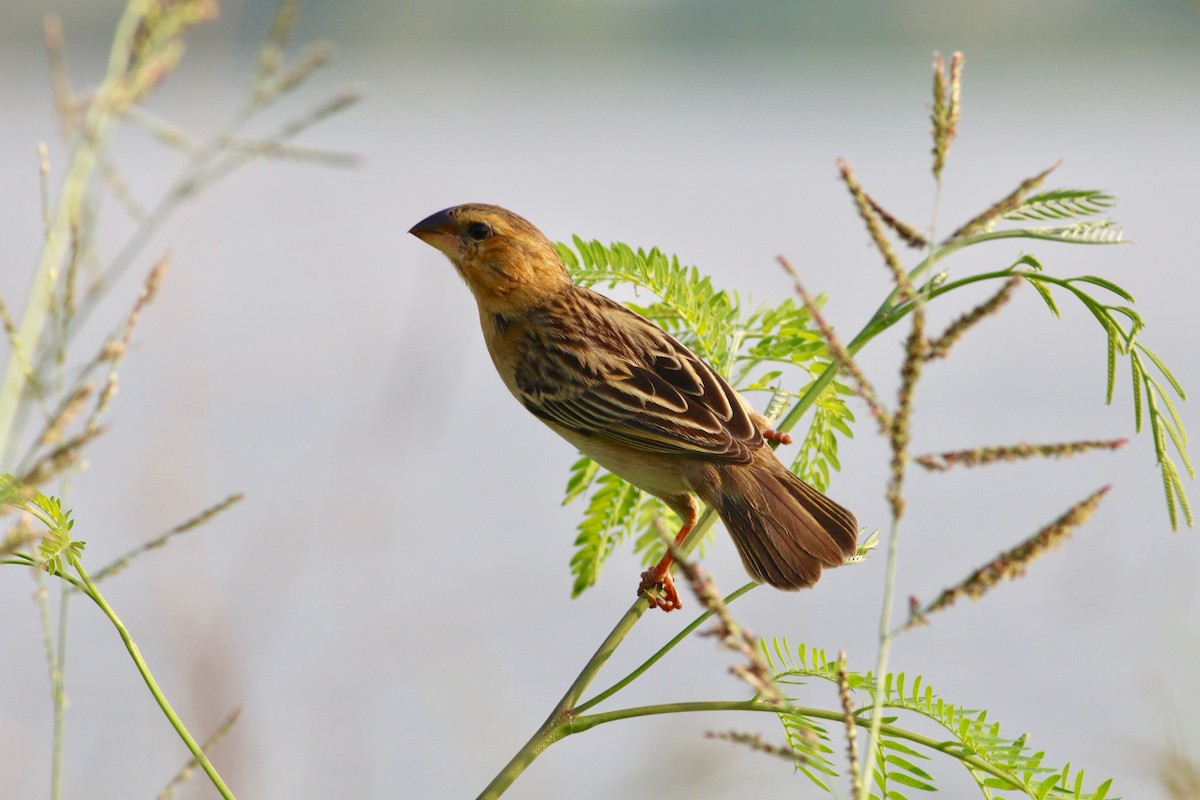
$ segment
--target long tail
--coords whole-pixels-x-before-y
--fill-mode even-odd
[[[701,499],[716,510],[734,540],[746,570],[754,580],[782,589],[793,590],[811,586],[819,579],[822,568],[839,566],[855,553],[858,528],[855,516],[807,484],[788,470],[771,451],[764,448],[750,464],[723,466],[719,486]]]

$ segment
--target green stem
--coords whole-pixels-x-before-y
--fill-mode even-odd
[[[174,710],[156,682],[137,646],[123,623],[99,591],[80,562],[72,557],[71,564],[78,573],[87,594],[102,610],[117,630],[144,681],[170,723],[192,754],[196,761],[209,777],[214,786],[225,800],[236,800],[234,795],[226,785],[214,766]]]
[[[30,560],[30,565],[35,567],[34,577],[37,587],[35,598],[42,630],[43,646],[50,685],[53,714],[53,730],[51,772],[51,800],[58,800],[61,796],[62,731],[65,694],[63,673],[65,640],[65,592],[60,599],[63,605],[60,609],[57,644],[53,630],[49,600],[49,591],[43,579],[43,573],[32,561],[32,557],[23,553],[14,553],[14,557]],[[20,563],[6,559],[2,563]]]
[[[61,784],[64,742],[66,696],[65,691],[65,666],[67,639],[67,624],[70,593],[64,590],[60,596],[59,619],[54,673],[52,677],[53,693],[53,730],[52,781],[51,800],[58,800],[61,796]]]
[[[599,725],[626,719],[667,714],[715,711],[748,711],[778,714],[782,712],[801,716],[838,722],[844,722],[843,712],[824,709],[796,706],[782,707],[753,700],[743,701],[708,701],[669,703],[628,708],[577,717],[565,723],[557,738],[583,732]],[[964,750],[958,741],[937,739],[879,721],[880,731],[891,737],[910,741],[929,749],[943,753],[1018,787],[1024,786],[1023,781],[1015,774]],[[872,722],[879,719],[878,713],[873,713]]]
[[[571,719],[580,697],[605,663],[636,623],[649,607],[649,601],[644,597],[639,597],[604,640],[543,724],[479,795],[478,800],[488,800],[499,797],[546,748],[566,735],[562,729],[563,723]]]
[[[577,714],[582,713],[604,701],[638,678],[708,619],[712,616],[712,610],[706,610],[649,658],[626,676],[595,696],[577,706],[575,710]],[[741,596],[758,586],[757,582],[749,582],[724,598],[724,603],[728,605]]]
[[[879,647],[875,674],[876,680],[867,747],[860,774],[861,798],[866,798],[873,783],[873,770],[880,735],[884,728],[882,721],[882,711],[885,693],[883,683],[889,660],[893,636],[891,625],[894,603],[894,590],[897,571],[899,519],[893,519],[888,543],[885,588],[879,626]]]
[[[489,800],[499,797],[545,749],[571,732],[565,727],[581,710],[592,707],[614,694],[649,668],[707,618],[711,612],[702,615],[634,672],[584,704],[580,704],[580,698],[603,666],[649,607],[649,600],[640,596],[597,649],[555,708],[540,727],[479,795],[479,800]],[[706,510],[696,529],[711,527],[715,515]],[[727,602],[737,598],[758,584],[751,583],[734,592],[727,598]],[[698,537],[690,537],[683,547],[695,547]]]
[[[8,565],[28,567],[37,567],[37,562],[31,555],[20,552],[16,552],[7,557],[0,560],[0,565]],[[66,578],[69,576],[61,576]],[[68,579],[73,581],[76,579]]]
[[[852,356],[857,354],[868,342],[903,318],[911,311],[911,303],[897,303],[900,293],[897,287],[880,305],[869,320],[858,333],[846,346],[847,352]],[[836,376],[838,369],[836,363],[830,363],[810,385],[776,427],[783,432],[790,431],[816,401]],[[938,262],[968,243],[1001,237],[987,234],[955,241],[945,244],[917,265],[909,274],[910,281],[915,283]]]

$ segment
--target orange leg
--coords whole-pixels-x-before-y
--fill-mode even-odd
[[[655,567],[642,573],[638,591],[639,596],[643,594],[650,600],[652,606],[657,607],[666,612],[683,608],[669,568],[673,563],[673,557],[669,549]],[[675,540],[677,547],[681,545],[696,524],[698,512],[694,501],[688,510],[688,514]]]

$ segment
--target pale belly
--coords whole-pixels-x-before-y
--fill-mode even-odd
[[[689,460],[676,456],[669,456],[638,451],[623,445],[584,435],[558,425],[543,421],[551,429],[601,466],[640,489],[663,499],[672,498],[696,491],[689,480],[690,467]]]

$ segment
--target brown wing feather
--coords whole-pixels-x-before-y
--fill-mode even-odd
[[[709,458],[729,463],[748,463],[752,452],[763,445],[763,438],[736,392],[704,362],[657,326],[618,303],[582,287],[573,286],[558,299],[528,313],[514,377],[521,402],[535,415],[585,435],[597,436],[648,452]]]

